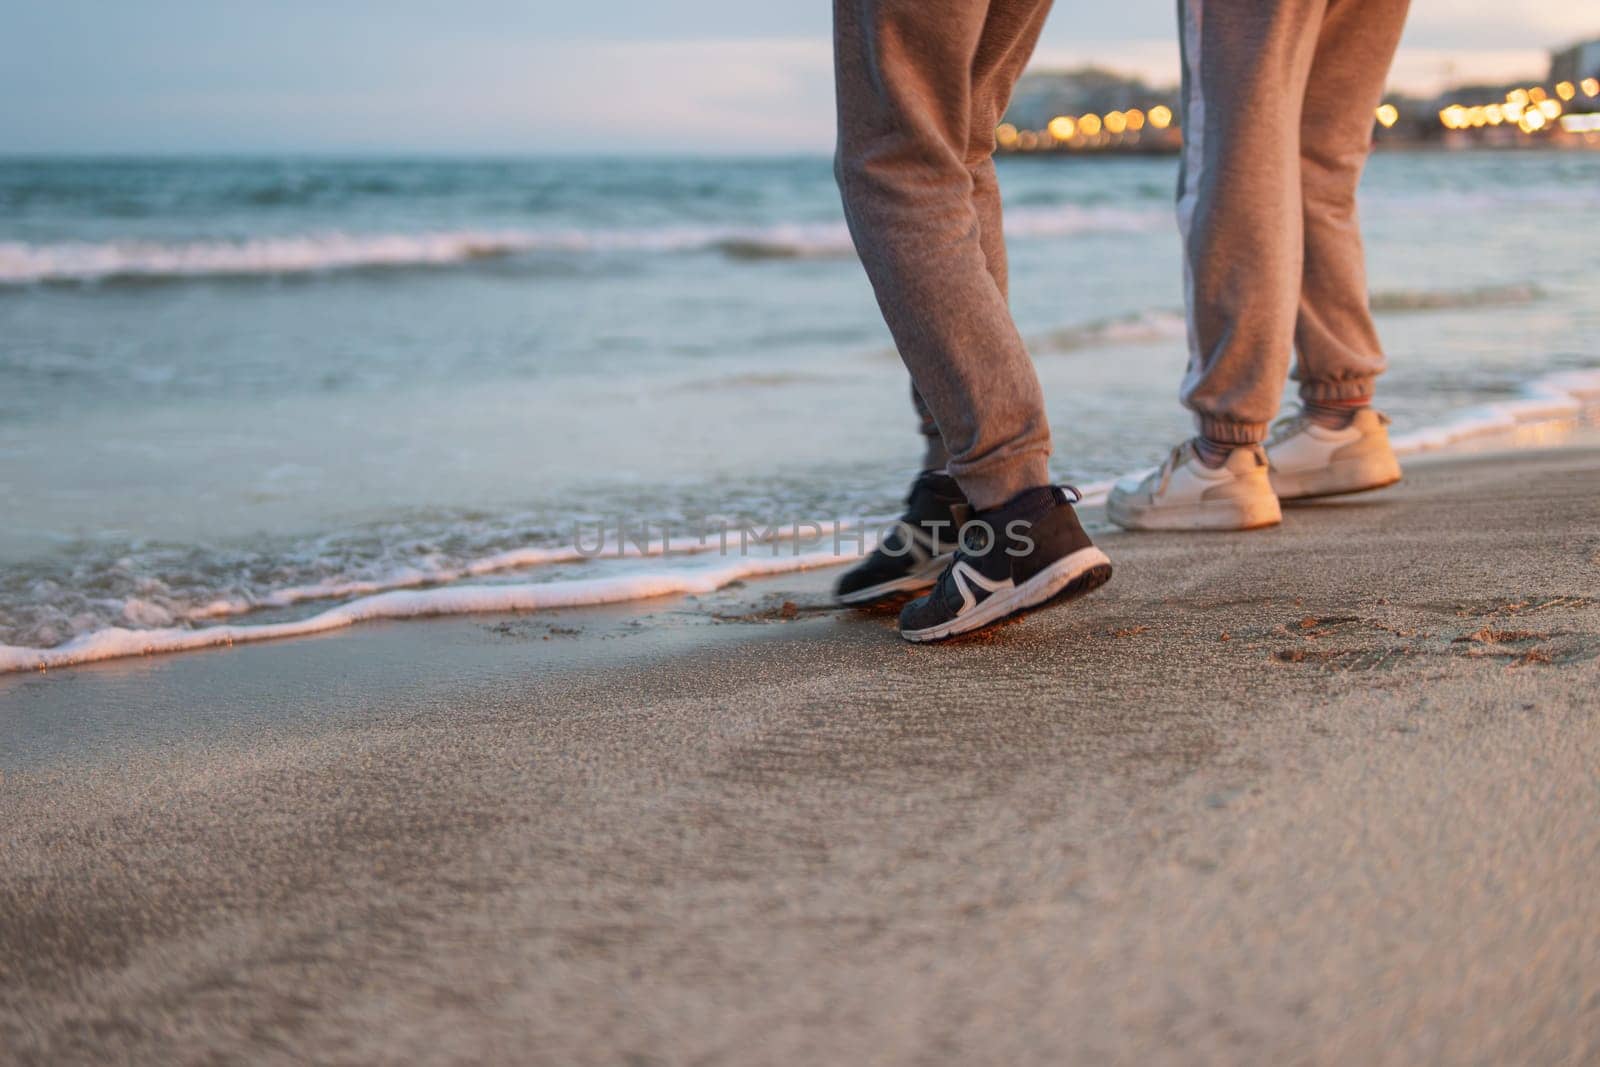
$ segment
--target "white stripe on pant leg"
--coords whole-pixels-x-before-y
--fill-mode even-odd
[[[1184,70],[1189,90],[1182,102],[1183,110],[1181,129],[1183,157],[1183,183],[1177,205],[1178,222],[1183,252],[1184,282],[1189,358],[1187,379],[1200,373],[1201,365],[1195,311],[1195,292],[1190,240],[1194,213],[1201,183],[1203,163],[1203,136],[1205,109],[1200,59],[1203,0],[1186,0],[1181,4]]]

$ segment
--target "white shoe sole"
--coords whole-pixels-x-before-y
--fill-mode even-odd
[[[901,636],[910,642],[921,643],[936,641],[974,631],[1018,612],[1039,606],[1058,597],[1074,597],[1088,593],[1109,581],[1112,573],[1111,561],[1099,548],[1091,546],[1072,553],[1050,565],[1022,584],[1004,592],[997,592],[968,612],[942,624],[917,630],[901,630]]]
[[[944,569],[951,561],[953,555],[947,553],[931,560],[924,568],[903,577],[860,589],[847,594],[835,594],[835,603],[846,606],[859,606],[902,593],[923,591],[933,586]]]
[[[1268,494],[1246,502],[1231,500],[1200,501],[1179,505],[1126,507],[1115,499],[1107,500],[1106,515],[1109,520],[1125,529],[1151,531],[1237,531],[1268,527],[1280,524],[1282,515],[1277,496]]]
[[[1294,500],[1364,492],[1385,488],[1398,483],[1403,475],[1397,460],[1392,454],[1387,456],[1357,458],[1334,462],[1324,467],[1294,472],[1271,471],[1268,476],[1279,499]]]

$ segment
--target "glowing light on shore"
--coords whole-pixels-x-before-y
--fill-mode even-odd
[[[1488,123],[1492,126],[1498,126],[1505,120],[1505,116],[1502,106],[1498,104],[1490,104],[1485,107],[1485,112]]]
[[[1588,77],[1581,82],[1581,86],[1584,92],[1587,96],[1594,97],[1600,94],[1600,79],[1593,77]]]
[[[1563,109],[1557,100],[1547,98],[1539,102],[1538,109],[1544,116],[1546,120],[1553,120],[1557,118],[1561,115]]]
[[[1561,126],[1563,130],[1572,133],[1600,133],[1600,113],[1592,114],[1569,114],[1561,117]]]
[[[1540,86],[1534,86],[1527,90],[1527,102],[1534,104],[1540,104],[1549,97],[1546,91]]]
[[[1441,122],[1447,129],[1463,129],[1467,127],[1470,121],[1467,109],[1460,104],[1452,104],[1440,111],[1439,116]]]
[[[1481,106],[1475,106],[1468,109],[1468,121],[1471,126],[1475,128],[1482,128],[1487,122],[1487,118],[1486,109]]]
[[[1016,152],[1048,151],[1058,147],[1093,148],[1119,144],[1138,144],[1139,132],[1147,127],[1162,131],[1173,126],[1175,117],[1172,108],[1157,104],[1145,109],[1133,108],[1077,116],[1062,114],[1052,117],[1042,128],[1028,129],[1011,122],[1002,122],[994,127],[994,143],[998,150]],[[1391,124],[1399,119],[1398,109],[1386,104],[1380,113],[1392,113]]]
[[[1576,88],[1571,81],[1561,81],[1555,87],[1557,96],[1563,101],[1569,101],[1573,99],[1576,94]]]
[[[1531,134],[1543,128],[1546,124],[1546,117],[1540,109],[1528,109],[1524,113],[1519,125],[1523,132]]]
[[[1392,128],[1398,120],[1399,116],[1398,110],[1394,105],[1386,103],[1378,106],[1375,110],[1376,121],[1385,128]]]
[[[1528,91],[1524,89],[1519,88],[1509,91],[1506,97],[1507,102],[1516,105],[1520,108],[1526,107],[1530,101],[1530,97]]]

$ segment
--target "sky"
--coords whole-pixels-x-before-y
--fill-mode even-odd
[[[408,152],[427,153],[633,152],[750,153],[827,150],[832,141],[830,6],[825,0],[453,0],[135,0],[0,0],[0,153]],[[1544,77],[1549,48],[1600,35],[1600,6],[1589,0],[1558,0],[1534,5],[1478,0],[1413,0],[1411,19],[1391,83],[1397,89],[1430,91],[1455,82]],[[1035,59],[1036,65],[1068,66],[1091,62],[1135,72],[1161,84],[1177,81],[1173,0],[1119,0],[1115,4],[1057,1]]]

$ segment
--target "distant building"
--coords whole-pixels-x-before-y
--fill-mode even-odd
[[[1600,37],[1551,53],[1549,80],[1554,83],[1565,82],[1579,82],[1586,78],[1600,76]]]
[[[1044,129],[1055,116],[1065,115],[1102,114],[1134,108],[1147,109],[1162,104],[1177,112],[1177,88],[1153,89],[1140,79],[1098,67],[1085,67],[1072,70],[1043,70],[1027,72],[1018,82],[1004,120],[1020,129]]]
[[[1550,52],[1548,84],[1539,84],[1533,77],[1509,83],[1457,83],[1430,98],[1389,93],[1373,114],[1375,143],[1385,146],[1437,146],[1449,149],[1600,149],[1600,37]],[[1004,118],[994,133],[1000,153],[1048,156],[1103,152],[1172,153],[1181,148],[1179,89],[1175,86],[1155,87],[1136,77],[1093,66],[1069,70],[1028,71],[1019,81]]]

